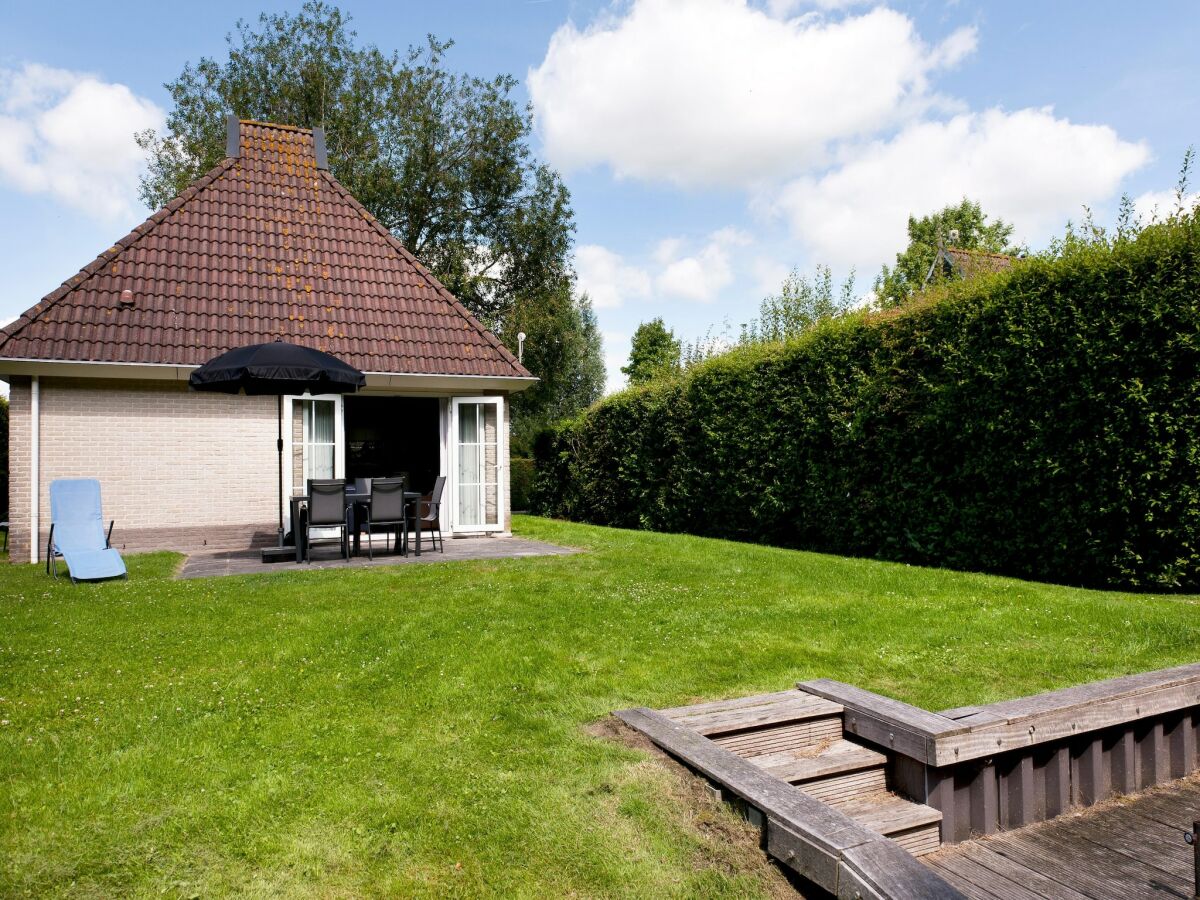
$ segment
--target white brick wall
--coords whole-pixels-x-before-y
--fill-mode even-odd
[[[59,477],[95,477],[101,480],[105,519],[116,519],[115,544],[120,533],[213,527],[215,539],[220,526],[244,533],[251,529],[273,530],[277,513],[276,398],[189,392],[181,382],[43,378],[40,382],[40,549],[50,522],[49,483]],[[30,393],[27,379],[13,384],[12,435],[12,561],[28,560]],[[133,545],[147,546],[144,533]]]

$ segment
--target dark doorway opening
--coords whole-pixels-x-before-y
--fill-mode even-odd
[[[346,459],[345,472],[347,479],[407,476],[412,489],[425,493],[430,491],[440,471],[440,401],[434,398],[380,397],[346,396],[344,404]]]

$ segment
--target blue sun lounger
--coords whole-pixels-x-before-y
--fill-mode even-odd
[[[100,483],[94,479],[57,479],[50,484],[51,526],[47,549],[47,571],[57,577],[57,557],[64,558],[72,582],[100,580],[127,576],[126,566],[117,550],[111,548],[110,541],[113,522],[109,523],[107,534],[103,528]]]

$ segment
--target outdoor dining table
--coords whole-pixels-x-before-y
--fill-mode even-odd
[[[357,492],[349,490],[346,493],[346,508],[353,511],[352,530],[352,555],[357,556],[361,554],[361,537],[358,527],[358,508],[369,507],[371,500],[371,492]],[[301,523],[301,508],[309,502],[309,495],[294,495],[291,499],[291,518],[296,549],[295,558],[297,563],[303,562],[307,530],[303,527],[298,527]],[[421,556],[421,519],[419,505],[423,495],[414,491],[405,491],[404,496],[405,503],[414,503],[418,505],[414,516],[415,528],[415,556]]]

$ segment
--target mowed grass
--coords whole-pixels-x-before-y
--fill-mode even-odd
[[[778,889],[771,872],[731,845],[726,812],[697,810],[676,773],[639,750],[592,736],[587,727],[616,708],[665,705],[782,689],[799,679],[830,676],[934,709],[1007,697],[1197,659],[1200,637],[1197,598],[1104,593],[679,536],[639,533],[520,518],[519,533],[585,550],[569,557],[272,574],[182,582],[171,579],[180,558],[167,554],[131,557],[128,582],[73,586],[30,566],[0,566],[0,895],[208,897],[226,895],[758,896]]]

